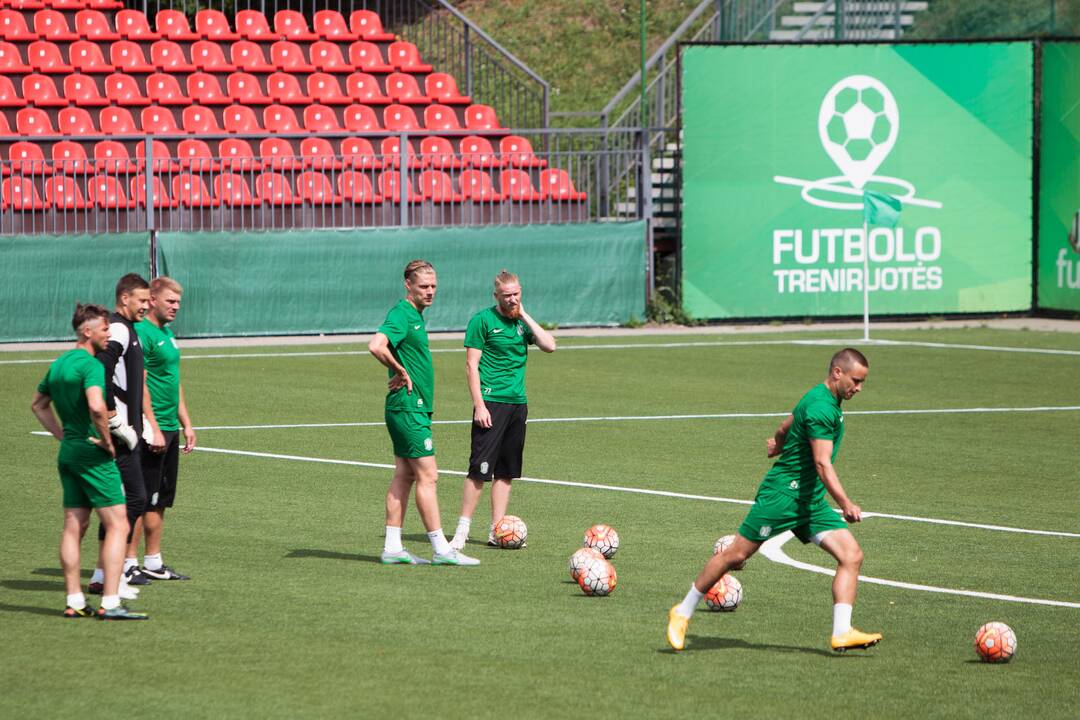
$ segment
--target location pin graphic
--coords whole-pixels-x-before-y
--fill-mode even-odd
[[[851,75],[839,81],[826,93],[819,111],[819,137],[826,152],[853,188],[861,190],[874,175],[895,144],[899,128],[899,113],[894,97],[887,87],[877,79],[866,75]]]

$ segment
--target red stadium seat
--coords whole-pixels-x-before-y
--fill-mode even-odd
[[[49,74],[58,74],[69,73],[73,71],[73,67],[66,62],[58,45],[49,41],[39,40],[29,44],[27,50],[27,59],[32,68],[37,71]]]
[[[119,0],[85,0],[85,6],[89,8],[101,10],[116,10],[123,7],[123,3]]]
[[[303,113],[304,125],[304,129],[312,133],[335,132],[341,132],[343,129],[337,119],[335,111],[331,108],[327,106],[316,104],[312,104],[305,108]]]
[[[8,6],[13,6],[19,10],[25,10],[25,11],[42,9],[46,6],[43,0],[3,0],[3,5]]]
[[[382,169],[384,165],[381,158],[377,156],[370,141],[365,138],[347,138],[341,142],[341,154],[344,164],[348,167],[368,169]]]
[[[273,103],[272,99],[263,92],[256,77],[248,73],[238,72],[229,75],[227,81],[228,94],[232,101],[246,105],[263,105]]]
[[[28,104],[26,99],[20,96],[16,90],[14,83],[8,76],[0,74],[0,107],[15,108],[24,107]]]
[[[337,185],[338,191],[345,201],[357,204],[376,204],[382,202],[382,197],[375,192],[368,173],[352,171],[337,174]]]
[[[504,162],[496,154],[489,140],[479,136],[471,135],[463,138],[460,143],[460,152],[465,163],[474,168],[500,168],[504,166]]]
[[[102,107],[110,104],[110,100],[100,94],[96,80],[88,75],[78,74],[66,76],[63,82],[65,98],[70,102],[81,107]]]
[[[307,62],[303,49],[295,42],[284,40],[273,43],[270,54],[272,64],[278,69],[296,73],[314,72],[316,68]]]
[[[337,155],[330,141],[324,138],[310,137],[301,140],[300,147],[300,153],[305,167],[323,171],[341,169],[344,165]]]
[[[93,74],[112,73],[116,69],[110,64],[106,62],[100,46],[94,41],[80,40],[71,44],[69,51],[70,63],[78,72]]]
[[[445,138],[430,136],[421,139],[420,146],[420,154],[426,167],[438,169],[456,169],[464,166],[464,162],[457,157],[450,142]]]
[[[261,132],[262,128],[253,109],[239,104],[233,104],[224,110],[223,117],[223,123],[225,132],[241,134],[257,134]]]
[[[329,40],[350,42],[358,40],[359,36],[350,29],[343,15],[335,10],[320,10],[315,12],[312,29],[322,38]]]
[[[3,180],[1,193],[4,206],[17,211],[31,211],[47,209],[47,205],[42,201],[32,179],[28,177],[10,177]]]
[[[90,161],[82,144],[72,141],[65,140],[52,144],[51,155],[55,171],[63,174],[80,175],[85,174],[93,169],[93,165]]]
[[[344,114],[344,121],[345,129],[354,132],[370,132],[382,130],[374,111],[370,106],[355,104],[346,108]]]
[[[177,148],[177,158],[180,164],[181,168],[195,172],[221,171],[221,165],[215,158],[207,143],[200,139],[186,139],[179,142]]]
[[[186,131],[178,125],[172,110],[167,107],[151,106],[144,108],[141,112],[141,120],[143,132],[154,135],[180,135]],[[204,110],[208,115],[210,111]]]
[[[324,173],[313,171],[306,171],[299,174],[296,180],[297,193],[302,200],[312,205],[340,205],[343,201],[343,197],[335,192],[332,183]]]
[[[422,128],[412,108],[404,105],[393,104],[386,107],[383,112],[384,125],[388,131],[403,132],[420,131]]]
[[[121,39],[120,34],[114,31],[104,13],[98,10],[85,9],[78,12],[75,17],[75,31],[80,37],[98,42],[108,42]]]
[[[147,97],[158,105],[179,106],[192,105],[192,100],[185,95],[175,75],[163,73],[156,73],[146,78]]]
[[[246,72],[272,72],[276,69],[274,65],[267,62],[260,45],[254,42],[246,40],[234,42],[230,51],[230,59],[236,67]]]
[[[146,73],[153,72],[154,68],[147,60],[140,45],[133,41],[123,40],[112,43],[110,49],[110,61],[120,71],[127,73]]]
[[[168,9],[158,11],[155,18],[156,31],[163,37],[175,41],[191,41],[198,40],[200,36],[191,30],[187,17],[180,11]]]
[[[18,134],[11,128],[7,118],[7,116],[0,112],[0,135],[4,135],[9,136]]]
[[[241,35],[231,30],[227,16],[219,10],[204,9],[197,11],[195,19],[195,32],[205,39],[217,41],[232,41],[240,39]]]
[[[504,200],[502,194],[496,191],[491,176],[483,170],[470,169],[462,172],[459,179],[461,193],[465,199],[474,202],[496,202]]]
[[[10,8],[0,9],[0,39],[11,41],[32,41],[38,39],[38,34],[29,28],[25,18],[21,12]]]
[[[319,36],[309,30],[306,19],[300,12],[292,10],[279,10],[274,16],[274,30],[290,41],[311,41],[318,40]]]
[[[172,190],[173,198],[179,202],[181,206],[187,208],[198,207],[207,208],[220,206],[220,202],[210,192],[201,176],[188,172],[183,172],[173,177],[172,184]]]
[[[97,132],[90,112],[84,108],[74,107],[68,107],[60,110],[57,119],[57,129],[61,134],[74,135],[94,134]]]
[[[533,187],[531,178],[526,171],[518,169],[506,169],[501,172],[500,176],[501,192],[504,198],[515,201],[536,202],[543,200],[543,196]]]
[[[4,41],[0,41],[0,72],[9,74],[24,73],[31,71],[32,69],[28,64],[24,63],[17,47],[12,43]]]
[[[220,82],[215,75],[200,72],[188,75],[186,82],[187,94],[194,101],[204,105],[227,105],[233,102],[231,98],[225,94],[221,87]]]
[[[122,107],[107,107],[100,110],[99,119],[101,133],[105,135],[136,135],[140,133],[136,125],[130,111]]]
[[[197,69],[193,64],[188,61],[181,46],[176,41],[163,39],[151,44],[151,63],[159,70],[177,73],[191,72]]]
[[[132,209],[137,206],[134,200],[128,200],[121,184],[116,177],[109,175],[95,175],[87,180],[87,193],[89,205],[102,209]]]
[[[110,140],[96,142],[94,149],[94,167],[97,172],[117,175],[135,172],[139,167],[131,159],[127,149],[122,142]]]
[[[372,42],[361,40],[351,44],[349,50],[349,62],[359,70],[370,73],[387,73],[392,72],[394,67],[384,62],[380,48]]]
[[[219,124],[213,109],[195,105],[184,109],[182,115],[183,130],[189,134],[206,135],[222,134],[223,130]]]
[[[222,46],[213,40],[201,40],[194,43],[191,48],[191,60],[194,65],[202,70],[214,72],[232,72],[238,68],[227,60]]]
[[[263,124],[266,131],[273,133],[302,133],[303,129],[298,121],[295,113],[289,106],[275,104],[266,107],[263,111]]]
[[[421,199],[438,203],[460,203],[464,198],[456,192],[452,178],[443,170],[425,170],[420,173],[419,180]]]
[[[23,97],[36,107],[65,107],[71,103],[68,99],[60,96],[54,80],[49,76],[35,73],[22,77],[22,87]]]
[[[435,104],[426,108],[424,114],[426,128],[435,131],[458,130],[462,129],[454,109],[446,105]]]
[[[35,176],[51,175],[53,171],[52,164],[46,161],[40,144],[33,142],[19,141],[11,144],[8,150],[11,172],[16,175]]]
[[[310,46],[310,61],[318,71],[333,73],[352,73],[356,68],[345,60],[340,48],[335,42],[327,41],[317,41]]]
[[[50,8],[39,10],[34,17],[34,30],[39,39],[56,42],[61,41],[67,42],[77,40],[79,35],[71,30],[64,14],[58,10]]]
[[[487,105],[475,104],[469,106],[465,112],[466,128],[470,130],[479,131],[497,130],[502,129],[499,123],[494,109]]]
[[[395,137],[387,137],[382,140],[380,144],[380,150],[384,166],[390,168],[399,169],[401,165],[400,147],[399,138]],[[416,153],[415,145],[411,140],[408,142],[407,153],[408,165],[409,169],[417,169],[426,167],[425,159]]]
[[[515,135],[510,135],[500,139],[500,153],[503,161],[515,168],[546,167],[547,161],[536,157],[530,142],[526,138]]]
[[[236,16],[236,29],[240,36],[248,40],[257,40],[274,41],[282,39],[282,35],[271,30],[267,18],[262,12],[255,10],[239,10]]]
[[[346,94],[356,102],[367,105],[390,104],[390,99],[382,91],[376,78],[371,74],[358,72],[349,75],[346,81]]]
[[[369,10],[355,10],[350,17],[350,28],[359,38],[371,42],[387,42],[395,40],[396,36],[384,31],[379,15]]]
[[[73,178],[63,175],[57,175],[46,179],[44,186],[46,204],[60,210],[81,210],[89,207],[78,184]]]
[[[120,106],[145,106],[150,104],[149,98],[143,96],[134,77],[120,73],[115,73],[105,78],[106,96]]]
[[[164,208],[176,208],[179,203],[170,197],[164,183],[161,178],[152,174],[149,179],[151,186],[152,205],[155,209]],[[130,185],[130,195],[135,198],[138,205],[142,207],[147,207],[147,184],[148,180],[145,175],[140,174],[131,178]]]
[[[471,104],[471,97],[460,94],[454,76],[444,73],[432,73],[425,78],[425,87],[426,95],[434,102],[447,105],[460,104]]]
[[[147,18],[140,10],[122,9],[117,12],[115,20],[117,32],[124,38],[130,40],[153,41],[161,39],[161,35],[151,29]]]
[[[295,196],[290,184],[284,175],[274,172],[264,172],[256,178],[256,194],[262,201],[274,206],[285,206],[302,204],[303,200]]]
[[[227,207],[256,207],[262,204],[262,200],[254,197],[244,176],[233,172],[225,172],[214,177],[213,184],[215,198],[223,205]]]
[[[419,198],[414,192],[411,181],[406,177],[402,182],[401,173],[395,170],[389,170],[379,174],[378,185],[378,189],[384,200],[389,200],[395,203],[402,202],[401,188],[403,184],[406,190],[405,197],[407,202],[419,202]]]
[[[387,55],[389,62],[394,68],[402,71],[418,73],[429,73],[433,70],[432,66],[422,62],[419,51],[414,44],[406,41],[399,40],[390,44]]]
[[[48,114],[44,109],[27,107],[18,110],[16,116],[16,127],[19,135],[30,136],[55,135],[56,133]]]
[[[303,160],[297,156],[291,142],[283,138],[266,138],[260,142],[260,158],[264,167],[274,170],[291,170],[303,168]]]
[[[267,93],[274,103],[305,105],[312,103],[312,98],[305,95],[299,83],[297,76],[283,72],[275,72],[267,78]]]
[[[217,152],[222,161],[223,168],[230,171],[246,171],[262,169],[262,164],[256,159],[252,148],[249,142],[243,139],[235,138],[230,138],[220,141]]]
[[[428,105],[432,102],[421,90],[414,76],[406,73],[395,72],[389,75],[386,80],[387,92],[393,102],[398,103],[416,105]]]
[[[157,173],[168,173],[180,171],[180,164],[173,158],[167,145],[162,140],[152,140],[152,170]],[[146,144],[143,140],[136,143],[135,154],[141,171],[146,166]]]
[[[326,73],[314,73],[309,75],[306,82],[308,95],[314,101],[326,105],[348,105],[354,101],[347,95],[342,92],[338,79],[334,76]]]
[[[551,168],[540,171],[540,190],[545,199],[550,199],[558,201],[583,201],[587,199],[587,193],[577,191],[567,171],[559,168]]]

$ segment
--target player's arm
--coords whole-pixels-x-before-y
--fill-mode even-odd
[[[833,441],[825,439],[811,439],[810,442],[817,473],[829,493],[840,508],[845,519],[849,522],[861,522],[861,508],[848,498],[832,463]]]
[[[398,361],[391,352],[388,336],[380,332],[376,332],[368,346],[369,352],[382,364],[395,373],[388,383],[389,391],[395,391],[405,386],[410,395],[413,387],[412,381],[406,370]]]
[[[115,448],[111,439],[108,411],[101,388],[95,385],[86,388],[85,393],[90,416],[98,433],[99,438],[89,438],[90,442],[102,448],[115,458]]]
[[[534,338],[534,344],[541,350],[547,353],[551,353],[555,351],[557,346],[554,336],[540,325],[522,308],[520,312],[521,317],[528,326]]]
[[[482,393],[478,366],[483,353],[480,348],[466,347],[466,373],[469,392],[472,399],[474,411],[473,422],[483,428],[491,428],[492,424],[490,413],[486,406]]]
[[[110,334],[111,338],[104,349],[96,354],[96,358],[103,364],[105,373],[105,388],[104,397],[110,417],[116,414],[115,404],[114,381],[115,368],[124,352],[124,346],[112,337],[117,326],[124,327],[118,323],[113,323],[110,327]]]
[[[190,453],[196,446],[196,434],[194,429],[188,412],[182,384],[179,385],[179,398],[177,415],[184,433],[185,444],[182,449],[182,453]]]
[[[51,396],[37,391],[31,405],[31,410],[42,426],[46,430],[58,440],[63,440],[63,430],[55,414],[51,405]]]
[[[782,451],[786,442],[787,436],[794,421],[794,416],[789,414],[780,425],[772,438],[767,439],[766,443],[767,451],[767,457],[777,457]]]
[[[144,369],[144,379],[143,406],[142,408],[144,423],[151,431],[151,438],[148,444],[151,451],[157,453],[164,452],[165,448],[165,442],[163,434],[158,424],[153,410],[151,392],[147,380],[148,374]]]

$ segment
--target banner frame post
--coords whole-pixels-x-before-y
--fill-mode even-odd
[[[864,259],[863,268],[864,272],[863,283],[863,342],[870,342],[869,298],[869,264],[870,242],[867,221],[864,214],[863,232],[864,244]]]

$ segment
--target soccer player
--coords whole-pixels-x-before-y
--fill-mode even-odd
[[[391,309],[369,344],[370,353],[388,369],[389,377],[385,408],[385,421],[392,441],[395,458],[395,471],[386,499],[386,529],[384,550],[380,558],[384,564],[418,564],[427,563],[403,548],[401,541],[401,529],[411,489],[416,485],[416,504],[434,551],[432,564],[469,566],[478,565],[479,561],[451,548],[442,531],[437,495],[438,472],[431,429],[431,419],[434,408],[434,371],[422,312],[433,303],[438,285],[434,267],[425,260],[414,260],[407,265],[404,272],[405,298]]]
[[[143,453],[142,468],[146,488],[147,504],[143,519],[145,554],[141,571],[154,580],[189,580],[162,562],[161,547],[165,510],[173,505],[175,499],[179,456],[180,452],[189,453],[196,447],[196,435],[190,419],[180,378],[180,351],[173,333],[168,324],[174,321],[180,307],[183,290],[181,285],[171,278],[162,276],[150,281],[150,308],[145,318],[134,325],[144,353],[147,382],[151,395],[151,406],[164,440],[164,451]],[[179,436],[182,430],[185,442],[181,450]]]
[[[861,522],[861,509],[847,497],[833,464],[844,434],[842,403],[860,392],[868,374],[869,364],[863,353],[848,347],[833,355],[825,381],[808,391],[767,442],[767,456],[778,458],[759,487],[755,502],[738,531],[734,543],[707,562],[682,602],[670,608],[666,639],[675,650],[684,649],[687,626],[700,599],[727,571],[737,568],[754,554],[767,539],[789,529],[804,543],[814,542],[836,559],[838,564],[832,588],[834,604],[831,646],[834,651],[871,647],[881,641],[881,634],[860,632],[850,625],[863,553],[846,522]],[[826,501],[826,490],[838,504],[843,517],[837,515]]]
[[[109,340],[108,311],[101,305],[76,305],[72,321],[76,337],[76,346],[55,360],[38,386],[31,408],[41,425],[60,441],[57,464],[63,493],[64,522],[60,546],[60,555],[67,595],[65,618],[97,617],[107,620],[144,620],[147,615],[129,612],[120,602],[119,589],[125,541],[128,529],[123,488],[119,472],[113,460],[115,453],[108,424],[108,412],[104,398],[105,370],[93,354],[102,351]],[[80,544],[90,521],[91,509],[95,509],[105,530],[102,554],[104,569],[104,590],[100,610],[96,612],[87,603],[81,588]]]
[[[491,482],[492,525],[489,529],[488,544],[495,545],[494,523],[506,514],[513,479],[521,476],[528,410],[525,386],[525,375],[528,344],[534,344],[547,354],[556,351],[555,338],[523,310],[520,281],[516,275],[503,270],[494,279],[494,296],[496,304],[477,313],[469,320],[465,337],[467,382],[473,405],[473,419],[469,468],[463,489],[461,513],[451,547],[463,549],[469,536],[471,520],[486,482]]]

